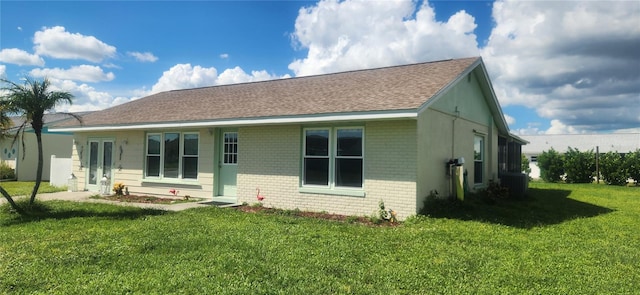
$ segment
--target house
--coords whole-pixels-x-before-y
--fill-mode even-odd
[[[36,177],[38,158],[36,137],[29,123],[24,130],[24,151],[21,138],[14,140],[15,137],[9,137],[0,139],[0,159],[15,170],[15,179],[19,181],[35,181]],[[49,173],[51,166],[51,156],[70,158],[72,153],[73,137],[72,133],[62,132],[53,132],[49,130],[49,126],[71,119],[75,120],[70,115],[61,113],[53,113],[51,114],[45,114],[43,119],[45,124],[42,131],[43,157],[43,180],[48,181]],[[9,129],[7,133],[15,136],[17,130],[25,121],[22,117],[11,117],[13,127]],[[78,113],[79,116],[88,113]]]
[[[640,133],[613,133],[609,134],[552,134],[526,135],[520,136],[530,143],[522,148],[522,153],[527,157],[531,171],[530,176],[535,179],[540,179],[540,168],[538,167],[537,158],[543,152],[553,149],[559,153],[563,154],[567,152],[569,147],[583,152],[591,150],[595,153],[596,151],[600,153],[615,152],[622,154],[633,152],[640,149]]]
[[[369,215],[376,211],[381,200],[402,219],[419,211],[430,191],[438,191],[442,195],[452,194],[449,164],[463,157],[469,189],[483,188],[492,180],[497,180],[501,172],[520,172],[520,145],[526,142],[510,134],[481,58],[464,58],[331,74],[163,92],[84,116],[82,125],[66,121],[54,130],[74,133],[73,168],[81,189],[100,191],[102,177],[125,184],[131,193],[167,194],[170,189],[177,189],[180,195],[210,198],[218,202],[257,203],[257,193],[264,197],[263,204],[270,207],[330,212],[342,214]]]

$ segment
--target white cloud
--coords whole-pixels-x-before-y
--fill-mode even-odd
[[[77,33],[68,33],[63,26],[57,26],[49,28],[45,27],[41,30],[36,32],[33,40],[35,45],[34,48],[36,54],[63,59],[82,59],[97,63],[114,56],[116,52],[116,47],[107,44],[99,40],[93,36],[87,36]]]
[[[0,65],[0,78],[4,78],[6,71],[6,66],[4,65]]]
[[[222,59],[227,59],[229,58],[229,54],[225,53],[221,54],[218,56]]]
[[[111,81],[116,77],[112,72],[106,73],[98,66],[84,65],[74,66],[68,69],[53,68],[37,69],[30,70],[30,74],[35,77],[46,77],[64,80],[75,80],[85,82],[90,82]]]
[[[506,114],[504,114],[504,118],[505,118],[507,124],[510,125],[514,124],[516,121],[516,119],[511,116],[510,116]]]
[[[394,1],[374,1],[348,0],[340,2],[328,0],[318,2],[315,6],[300,9],[295,25],[295,31],[292,35],[293,40],[300,48],[309,49],[306,58],[295,60],[288,66],[297,76],[417,62],[479,55],[476,38],[473,32],[476,27],[475,19],[464,11],[460,11],[450,17],[447,22],[436,21],[434,9],[425,2],[418,8],[416,2],[408,0]]]
[[[141,62],[154,62],[158,60],[158,57],[154,56],[151,52],[143,52],[145,53],[137,52],[127,52],[127,55],[134,57],[137,60]]]
[[[159,78],[157,83],[153,86],[150,92],[151,94],[169,90],[193,88],[218,85],[266,80],[289,77],[288,75],[280,77],[271,75],[264,71],[252,71],[250,75],[245,72],[239,66],[232,69],[227,69],[219,75],[217,70],[213,67],[205,68],[198,65],[194,66],[190,64],[178,64],[163,73],[162,77]]]
[[[564,124],[559,120],[553,119],[555,120],[551,120],[551,125],[549,129],[545,132],[543,133],[548,134],[570,134],[583,133],[585,132],[580,132],[575,128],[571,126],[568,126]]]
[[[7,49],[2,49],[0,52],[0,62],[15,64],[22,66],[26,65],[29,66],[44,66],[45,62],[41,57],[37,55],[31,54],[23,50],[15,48],[9,48]]]
[[[56,108],[56,111],[63,112],[70,112],[93,111],[100,110],[120,104],[136,99],[138,97],[132,97],[114,96],[108,92],[95,90],[97,89],[84,83],[78,85],[75,81],[52,78],[51,80],[52,90],[67,91],[74,95],[73,101],[72,105],[65,104]]]
[[[155,93],[165,91],[178,89],[191,88],[214,85],[217,78],[217,71],[214,67],[208,68],[204,68],[198,65],[192,68],[191,64],[178,64],[163,73],[156,84],[151,88],[151,93]]]
[[[640,16],[640,6],[633,2],[625,1],[495,1],[493,8],[493,17],[496,24],[482,53],[497,94],[503,106],[514,104],[535,108],[540,116],[552,120],[552,127],[543,132],[552,133],[595,132],[640,126],[640,106],[638,94],[640,90],[640,55],[636,52],[640,44],[640,27],[637,21]]]
[[[240,67],[236,66],[235,68],[231,69],[227,69],[219,75],[216,81],[216,85],[229,84],[242,83],[249,82],[262,81],[280,78],[286,78],[290,76],[276,77],[269,74],[265,71],[252,71],[250,75],[245,72]]]

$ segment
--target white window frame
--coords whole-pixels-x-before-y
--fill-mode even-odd
[[[475,134],[474,137],[473,152],[474,150],[474,177],[473,181],[475,186],[479,186],[484,184],[485,176],[485,161],[486,146],[485,148],[486,143],[485,142],[486,140],[484,136],[480,134]],[[480,147],[480,159],[476,159],[475,154],[475,149],[476,139],[480,139],[481,146]],[[480,182],[476,182],[477,175],[476,174],[476,167],[475,167],[478,163],[481,165],[481,169]]]
[[[301,178],[300,182],[302,188],[315,188],[322,189],[318,191],[308,190],[304,192],[333,193],[341,190],[346,191],[361,191],[364,189],[365,171],[365,130],[364,126],[359,126],[321,127],[303,128],[302,137],[303,142],[302,147]],[[359,187],[339,186],[336,183],[336,159],[360,159],[362,162],[362,168],[361,183]],[[360,130],[362,134],[361,143],[361,156],[338,156],[337,146],[338,144],[338,130],[345,130],[354,129]],[[328,176],[328,185],[322,185],[306,184],[305,181],[306,177],[305,172],[305,159],[309,158],[329,159]],[[306,139],[307,131],[312,131],[315,130],[325,130],[329,132],[328,145],[328,152],[327,156],[310,156],[306,155]],[[347,195],[352,195],[348,192],[346,192]],[[323,190],[331,190],[328,192]],[[359,196],[362,194],[354,194]]]
[[[145,148],[144,169],[143,173],[144,179],[159,180],[197,180],[197,178],[184,178],[183,173],[183,158],[197,158],[199,163],[201,137],[199,132],[165,131],[167,132],[151,132],[146,134],[145,139]],[[165,135],[170,134],[179,133],[179,145],[178,168],[178,177],[164,177],[165,165]],[[147,158],[150,156],[158,156],[155,154],[149,154],[148,145],[150,136],[157,136],[160,135],[160,151],[159,158],[160,156],[159,176],[148,176]],[[194,134],[198,136],[198,140],[197,155],[184,155],[184,140],[186,134]],[[198,172],[200,168],[198,162]]]

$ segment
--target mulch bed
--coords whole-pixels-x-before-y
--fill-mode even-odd
[[[351,216],[321,212],[317,212],[294,210],[287,210],[270,208],[259,206],[242,205],[235,207],[238,210],[248,213],[256,213],[273,214],[297,217],[321,219],[335,221],[339,222],[361,224],[369,226],[388,226],[393,227],[401,224],[398,222],[392,223],[385,220],[377,220],[363,216]]]
[[[103,195],[99,197],[94,197],[97,199],[102,199],[106,200],[123,202],[140,203],[165,204],[171,204],[189,202],[195,202],[199,199],[193,199],[187,200],[175,198],[167,198],[144,195]]]

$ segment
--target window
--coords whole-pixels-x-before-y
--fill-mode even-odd
[[[182,179],[196,179],[198,172],[198,145],[199,135],[195,133],[168,132],[160,134],[147,134],[146,166],[145,177]]]
[[[303,185],[330,187],[355,188],[362,188],[363,180],[363,128],[357,127],[352,127],[348,128],[338,128],[304,129],[303,176]]]
[[[474,184],[483,184],[483,174],[484,168],[483,170],[484,152],[484,138],[480,136],[475,136],[474,139]]]
[[[223,138],[224,136],[224,140],[223,163],[226,164],[230,164],[235,165],[237,164],[238,150],[238,132],[225,132]]]

